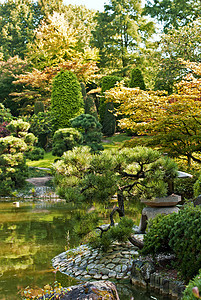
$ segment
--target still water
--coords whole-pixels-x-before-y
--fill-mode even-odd
[[[56,280],[60,282],[63,286],[69,286],[78,283],[75,279],[65,276],[60,273],[54,274],[51,264],[51,259],[69,247],[73,248],[79,245],[80,239],[76,233],[76,229],[79,225],[80,218],[85,216],[86,211],[72,207],[65,203],[60,202],[55,204],[47,203],[27,203],[22,202],[19,207],[15,207],[12,202],[0,202],[0,300],[12,300],[21,299],[19,292],[28,286],[33,288],[38,287],[42,287],[47,284],[52,283]],[[144,291],[134,289],[130,284],[128,280],[121,284],[117,284],[118,291],[122,300],[133,299],[137,300],[158,299],[161,298],[148,294]],[[139,225],[141,207],[139,204],[137,208],[129,206],[128,216],[132,216],[133,220]],[[101,213],[102,222],[108,222],[109,211],[106,207]]]

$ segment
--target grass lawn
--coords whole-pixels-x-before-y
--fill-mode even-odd
[[[115,134],[111,137],[107,137],[103,138],[103,145],[105,149],[120,148],[118,147],[122,145],[124,141],[132,139],[131,138],[131,136],[126,135],[128,134],[122,133],[117,133]]]
[[[53,163],[55,162],[53,161],[59,157],[53,156],[51,152],[47,152],[49,153],[45,153],[44,157],[45,158],[37,161],[26,160],[28,161],[26,162],[29,167],[33,167],[50,168],[52,164]]]
[[[130,140],[132,138],[123,133],[116,133],[114,136],[105,138],[103,140],[103,145],[106,150],[108,149],[117,148],[126,140]],[[49,153],[45,153],[44,157],[45,158],[37,161],[35,161],[27,160],[27,165],[30,167],[51,168],[52,163],[54,163],[54,160],[58,158],[59,157],[53,156],[51,152],[47,152]]]

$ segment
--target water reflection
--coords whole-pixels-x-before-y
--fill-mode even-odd
[[[71,248],[78,246],[80,241],[78,234],[80,221],[86,214],[86,207],[77,209],[75,206],[64,203],[50,204],[52,203],[20,203],[20,207],[13,206],[13,203],[4,202],[0,204],[0,299],[6,299],[11,300],[20,299],[18,292],[20,288],[24,288],[28,285],[32,287],[37,286],[42,287],[48,283],[52,283],[55,279],[55,275],[52,271],[51,260],[54,256],[66,250],[67,244],[66,238],[68,231],[70,235],[68,243]],[[128,215],[132,215],[138,225],[142,207],[137,207],[129,206]],[[102,224],[108,220],[110,210],[106,207],[100,205],[95,208],[95,211],[102,211],[101,216]],[[69,277],[65,276],[66,285],[76,284],[76,280]],[[132,294],[132,291],[128,292]]]

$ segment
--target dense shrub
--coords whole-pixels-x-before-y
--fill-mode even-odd
[[[201,299],[198,297],[201,297],[201,270],[200,270],[198,275],[193,278],[188,284],[184,292],[182,300],[192,300]]]
[[[82,134],[77,130],[73,128],[64,128],[56,131],[53,137],[52,154],[56,156],[62,156],[64,152],[68,150],[72,150],[75,146],[82,144],[83,138],[82,139]]]
[[[183,209],[180,210],[178,214],[173,214],[165,216],[160,216],[153,220],[149,226],[149,230],[147,234],[144,239],[145,245],[141,252],[145,255],[150,254],[154,255],[161,252],[171,252],[175,254],[176,258],[176,265],[177,269],[181,272],[182,276],[187,280],[192,279],[198,272],[201,267],[201,220],[200,216],[201,212],[201,208],[198,206],[194,207],[191,205],[185,205]]]
[[[81,114],[81,115],[75,118],[70,121],[72,126],[73,127],[78,129],[82,133],[83,137],[83,143],[91,147],[92,152],[97,152],[104,149],[102,145],[101,144],[102,133],[101,132],[101,125],[94,116],[93,116],[89,114]]]
[[[74,117],[80,114],[83,107],[83,102],[80,85],[75,74],[70,71],[62,71],[57,75],[55,77],[53,83],[51,103],[52,108],[52,112],[55,118],[55,130],[62,128],[69,127],[69,120]]]
[[[30,127],[29,131],[33,133],[38,139],[37,146],[40,147],[44,148],[46,150],[50,149],[52,147],[53,129],[54,117],[52,113],[50,112],[39,112],[36,116],[36,114],[26,119],[30,123]]]
[[[40,112],[44,112],[44,103],[41,101],[36,101],[34,105],[34,114],[36,114],[36,115]]]
[[[26,153],[26,158],[33,161],[36,161],[44,158],[44,156],[45,152],[43,148],[38,147],[34,147],[32,150]]]
[[[99,110],[102,127],[102,132],[107,136],[111,136],[115,133],[116,127],[116,119],[114,115],[114,104],[112,103],[105,103],[105,99],[103,96],[100,101],[100,108]],[[102,94],[104,94],[104,92],[114,87],[116,83],[122,80],[122,78],[117,76],[106,76],[102,78],[101,89]]]
[[[140,69],[139,68],[136,68],[132,69],[131,73],[131,77],[129,85],[130,88],[132,88],[138,87],[142,90],[146,90],[145,85],[142,73]]]
[[[132,220],[132,219],[126,217],[122,217],[119,222],[118,225],[111,227],[108,231],[104,232],[102,236],[100,236],[100,233],[97,233],[92,236],[91,237],[89,241],[89,245],[94,248],[99,248],[103,251],[107,251],[111,244],[115,241],[122,242],[126,242],[132,233],[134,224]]]
[[[12,114],[11,114],[9,109],[4,107],[4,106],[1,102],[0,105],[0,123],[6,122],[9,123],[13,118]]]

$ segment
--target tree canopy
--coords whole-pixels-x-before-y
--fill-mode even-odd
[[[173,156],[186,156],[190,164],[190,159],[197,161],[201,161],[193,154],[200,151],[201,147],[200,141],[201,131],[201,118],[201,104],[200,99],[201,89],[200,73],[201,64],[199,63],[181,62],[189,69],[191,69],[191,73],[187,74],[181,82],[176,85],[177,93],[168,96],[165,92],[161,91],[155,92],[152,91],[146,92],[136,88],[127,88],[119,86],[106,92],[106,98],[110,101],[119,103],[117,110],[117,114],[125,116],[119,121],[121,128],[130,129],[135,128],[139,134],[143,135],[148,134],[152,139],[147,139],[147,145],[154,145]]]

